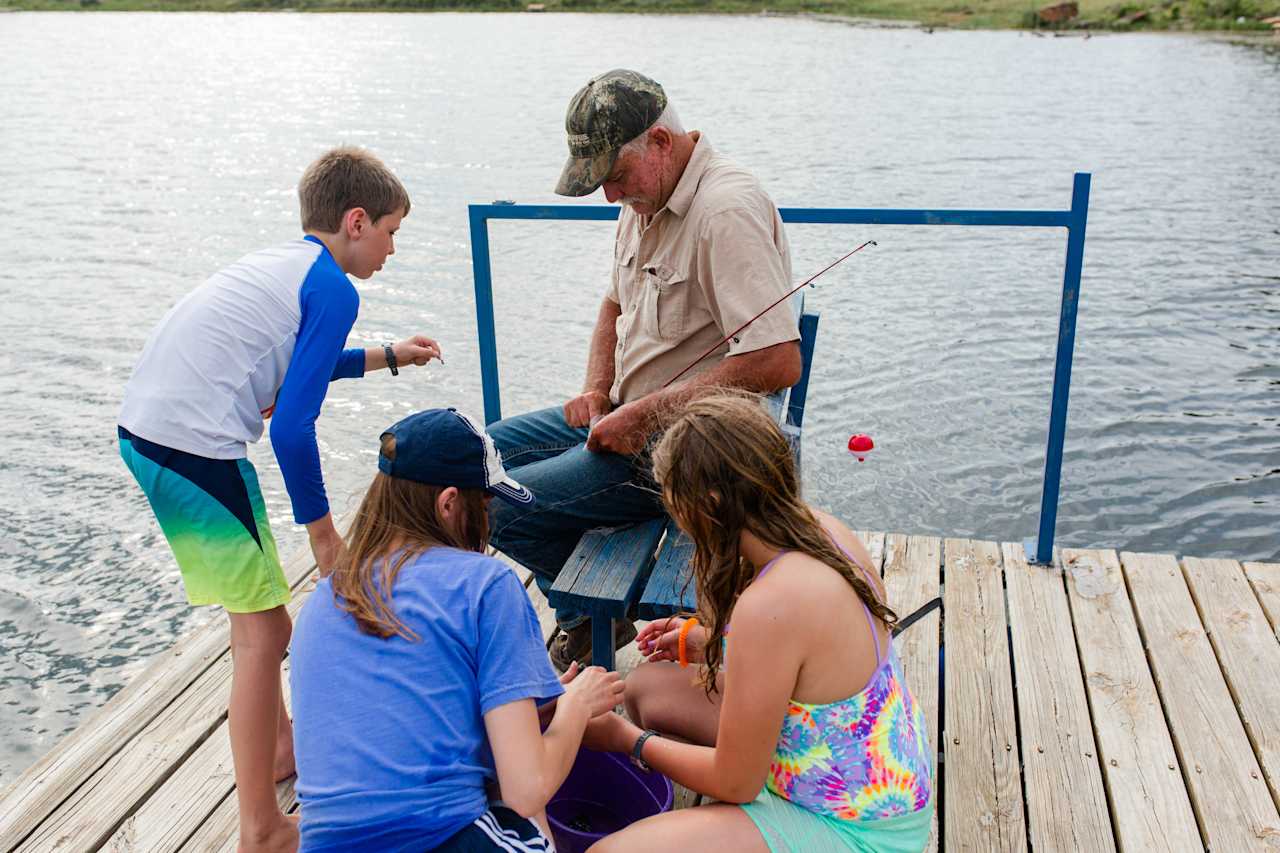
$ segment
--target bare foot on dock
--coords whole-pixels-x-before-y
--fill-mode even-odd
[[[282,815],[280,821],[265,832],[252,838],[241,833],[236,853],[297,853],[300,840],[298,823],[299,815]]]

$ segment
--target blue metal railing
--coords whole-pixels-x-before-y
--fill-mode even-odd
[[[947,225],[1017,227],[1051,227],[1068,229],[1068,241],[1058,331],[1052,398],[1037,538],[1026,540],[1028,560],[1048,565],[1052,560],[1061,478],[1061,470],[1091,178],[1090,173],[1075,173],[1071,209],[1064,211],[1023,211],[821,208],[780,208],[783,222],[799,224]],[[602,205],[518,205],[508,202],[468,206],[486,424],[501,418],[497,349],[488,234],[489,219],[526,220],[610,221],[618,219],[619,207]]]

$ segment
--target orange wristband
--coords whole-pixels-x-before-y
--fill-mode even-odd
[[[685,668],[689,667],[689,662],[687,658],[687,636],[692,627],[698,623],[698,618],[695,616],[686,620],[681,627],[678,636],[678,660],[680,667]]]

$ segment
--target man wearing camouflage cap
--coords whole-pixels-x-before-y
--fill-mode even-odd
[[[662,514],[661,503],[646,472],[645,447],[663,414],[710,386],[734,386],[765,394],[795,384],[801,374],[797,319],[786,303],[766,314],[668,388],[662,388],[688,364],[792,288],[789,249],[778,210],[751,174],[715,152],[699,131],[685,132],[659,83],[631,70],[614,70],[593,79],[571,99],[565,120],[570,154],[555,191],[564,196],[585,196],[602,187],[608,202],[621,204],[610,283],[599,309],[582,393],[564,405],[504,420],[490,430],[508,469],[538,497],[531,508],[492,505],[492,543],[532,570],[545,594],[586,529],[647,521]],[[582,614],[560,610],[556,615],[563,630],[551,647],[552,661],[563,670],[573,660],[590,660],[590,624]],[[634,626],[624,625],[614,636],[618,648],[635,636]]]

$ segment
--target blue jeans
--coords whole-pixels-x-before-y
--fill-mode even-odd
[[[629,525],[658,517],[664,513],[659,494],[648,470],[647,457],[631,458],[612,453],[598,453],[586,450],[587,429],[568,427],[559,406],[501,420],[487,429],[502,456],[504,468],[536,497],[532,506],[519,507],[498,499],[490,502],[491,544],[532,571],[539,589],[546,595],[584,532],[596,528]],[[557,623],[564,629],[576,627],[588,617],[578,611],[556,610]]]

